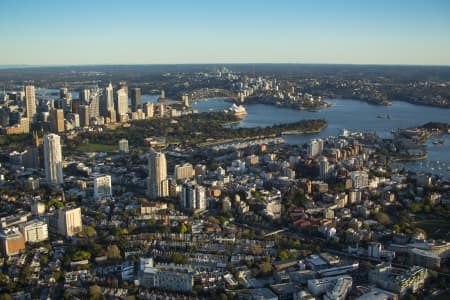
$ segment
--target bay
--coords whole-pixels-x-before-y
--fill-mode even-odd
[[[333,106],[315,112],[299,110],[262,104],[249,104],[245,105],[248,115],[234,127],[246,127],[271,126],[277,124],[294,122],[304,119],[325,119],[328,123],[327,128],[318,134],[302,135],[289,135],[283,137],[288,144],[303,144],[314,138],[339,135],[342,129],[347,129],[353,131],[373,131],[385,138],[391,137],[391,130],[401,129],[420,126],[428,122],[445,122],[450,123],[450,109],[441,108],[418,105],[402,101],[393,101],[393,106],[383,106],[370,104],[362,101],[347,99],[327,99]],[[433,145],[431,138],[427,143],[428,158],[417,162],[402,162],[395,165],[409,170],[429,172],[446,177],[448,173],[447,169],[450,165],[450,141],[449,134],[441,137],[445,140],[443,145]],[[191,106],[201,112],[223,110],[229,108],[232,104],[226,99],[207,99],[196,102]],[[389,115],[390,119],[385,118]]]

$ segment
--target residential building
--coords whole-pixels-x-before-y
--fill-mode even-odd
[[[392,267],[390,263],[382,263],[377,265],[369,271],[369,281],[373,284],[375,284],[381,288],[404,296],[407,292],[415,293],[422,288],[428,275],[427,270],[424,268],[418,266],[414,266],[408,269],[404,269]]]
[[[329,163],[327,158],[323,156],[320,160],[319,165],[320,163],[320,178],[321,180],[325,180],[328,178],[329,174]]]
[[[206,209],[206,191],[204,187],[196,184],[188,183],[183,184],[181,197],[183,207],[187,209],[198,210],[202,210]]]
[[[167,197],[169,194],[167,175],[167,163],[166,159],[165,154],[161,152],[157,152],[152,150],[148,157],[148,180],[147,193],[149,197],[153,199],[161,197]]]
[[[94,185],[94,198],[97,200],[104,198],[111,197],[112,195],[111,175],[107,175],[95,174],[94,177],[93,181]]]
[[[175,165],[174,172],[175,179],[179,180],[188,179],[194,176],[194,170],[192,164],[188,163],[186,163],[182,165]]]
[[[61,208],[59,208],[56,215],[57,219],[57,229],[58,233],[67,237],[71,237],[82,231],[82,221],[81,208],[76,206],[72,203],[70,203],[65,206]]]
[[[359,189],[368,187],[369,183],[368,173],[365,171],[354,171],[351,173],[351,177],[354,189]]]
[[[321,139],[311,139],[310,143],[308,145],[308,158],[314,158],[322,154],[323,150],[323,140]]]
[[[25,91],[26,109],[26,116],[30,121],[30,123],[33,119],[36,113],[36,102],[35,91],[35,87],[31,85],[25,87]]]
[[[51,185],[56,185],[65,183],[64,182],[62,164],[62,154],[61,149],[60,136],[53,134],[48,135],[44,136],[44,163],[47,183]]]
[[[126,139],[122,139],[120,140],[119,141],[119,151],[121,152],[128,153],[129,151],[129,147],[128,140]]]
[[[194,271],[189,265],[161,264],[153,266],[153,261],[148,261],[149,259],[141,259],[140,270],[138,274],[140,285],[149,288],[167,290],[175,292],[183,292],[187,293],[191,292],[194,284]]]
[[[25,240],[25,242],[29,242],[34,243],[43,241],[48,239],[48,227],[47,223],[43,221],[38,219],[33,220],[26,223],[22,226],[22,232],[24,236]]]

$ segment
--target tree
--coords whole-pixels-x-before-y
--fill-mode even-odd
[[[288,251],[286,250],[281,250],[280,252],[279,250],[278,257],[281,260],[285,260],[289,259],[290,256]]]
[[[384,225],[387,225],[392,223],[391,219],[390,218],[386,213],[380,212],[376,214],[375,213],[374,219],[375,217],[375,220]]]
[[[179,264],[186,264],[188,262],[188,258],[184,255],[179,253],[175,253],[171,255],[170,260],[172,263]]]
[[[180,228],[180,233],[182,234],[186,234],[184,233],[188,232],[188,229],[186,225],[184,224],[182,224]]]
[[[89,298],[92,299],[98,299],[101,293],[101,287],[95,284],[91,286],[90,285],[88,292]]]
[[[222,293],[220,293],[218,299],[221,300],[228,300],[228,296],[226,294]]]
[[[250,247],[250,251],[252,254],[253,255],[258,256],[262,254],[262,249],[260,245],[251,245]]]
[[[93,228],[95,227],[89,226],[83,226],[82,233],[82,235],[87,237],[90,238],[96,236],[96,234],[97,234],[95,229]]]
[[[260,275],[265,276],[269,275],[272,270],[272,266],[270,262],[263,262],[259,264],[259,269]]]
[[[120,259],[121,257],[121,255],[120,250],[118,246],[114,244],[115,245],[112,245],[108,246],[107,251],[107,255],[108,259]]]
[[[0,295],[0,300],[10,300],[12,299],[10,295],[11,294],[5,293]]]

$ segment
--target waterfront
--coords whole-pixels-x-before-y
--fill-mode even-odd
[[[317,112],[304,111],[261,104],[246,104],[248,115],[238,124],[232,125],[238,127],[247,127],[270,126],[276,124],[293,122],[305,119],[325,119],[328,123],[327,128],[318,134],[300,135],[288,135],[283,137],[288,144],[302,144],[308,142],[311,138],[324,137],[332,135],[338,135],[343,128],[355,131],[375,131],[382,137],[387,138],[391,137],[391,131],[400,128],[419,126],[431,121],[442,122],[450,122],[450,109],[445,109],[418,105],[395,100],[392,106],[379,106],[356,100],[342,99],[326,99],[333,105],[329,108],[323,109]],[[422,161],[396,163],[397,166],[416,171],[421,170],[441,175],[448,176],[447,168],[450,164],[450,140],[449,135],[442,136],[446,142],[442,145],[434,145],[430,139],[427,143],[428,158]],[[196,102],[192,107],[200,111],[223,110],[232,105],[225,99],[211,99]],[[391,119],[381,118],[377,116],[386,116],[388,113]]]

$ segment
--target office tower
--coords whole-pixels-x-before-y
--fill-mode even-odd
[[[165,115],[165,105],[162,103],[158,103],[157,106],[159,109],[158,108],[159,116],[159,117],[163,118]]]
[[[119,88],[117,89],[124,89],[127,95],[129,94],[128,86],[126,81],[120,81],[119,84]]]
[[[35,91],[35,87],[33,86],[26,86],[25,88],[26,108],[26,116],[30,121],[32,120],[36,113],[36,104]]]
[[[79,99],[74,99],[71,104],[72,113],[77,114],[81,113],[80,112],[81,100]]]
[[[324,179],[328,178],[329,172],[329,163],[327,158],[326,157],[322,157],[320,160],[319,165],[320,163],[320,177],[322,180],[326,180]]]
[[[202,186],[190,183],[184,183],[182,189],[182,195],[181,193],[183,207],[187,209],[198,210],[202,210],[206,209],[206,192],[204,187]]]
[[[8,127],[10,124],[10,108],[5,106],[4,106],[0,108],[0,126],[3,127]]]
[[[123,89],[119,89],[116,93],[116,104],[117,120],[121,121],[120,120],[120,116],[127,113],[128,111],[128,94],[127,94],[125,89],[121,88]]]
[[[149,102],[144,104],[144,112],[146,116],[147,119],[152,118],[154,115],[154,104]]]
[[[160,99],[165,99],[165,90],[164,89],[162,90],[161,91]]]
[[[111,175],[99,175],[95,177],[94,178],[94,198],[97,200],[107,197],[111,197],[112,195]]]
[[[189,107],[190,106],[189,99],[189,95],[187,94],[183,94],[182,97],[182,102],[185,107]]]
[[[99,103],[99,90],[97,89],[93,89],[90,93],[90,95],[87,104],[89,107],[89,118],[92,119],[97,117],[100,116]]]
[[[308,145],[308,158],[312,158],[317,157],[317,156],[322,154],[323,150],[323,140],[321,139],[312,139]]]
[[[51,128],[52,132],[57,133],[63,132],[65,130],[64,125],[64,113],[63,109],[53,109],[51,112],[50,116],[51,122]]]
[[[48,135],[44,136],[44,159],[46,178],[48,184],[52,185],[63,184],[64,180],[63,181],[62,158],[60,139],[60,136],[53,134]]]
[[[105,87],[102,97],[101,96],[100,111],[101,115],[105,117],[109,117],[109,112],[113,110],[115,110],[114,105],[114,96],[113,87],[111,83],[111,81],[107,87]]]
[[[20,126],[22,129],[23,133],[29,133],[30,129],[30,124],[31,120],[28,118],[20,118]]]
[[[150,198],[154,199],[160,197],[168,197],[167,165],[166,158],[164,153],[152,151],[149,155],[148,160],[148,171],[149,175],[148,178],[148,182],[147,193]]]
[[[71,108],[72,99],[72,95],[67,87],[63,87],[62,89],[61,87],[59,91],[60,95],[60,99],[61,105],[62,106],[58,107],[64,109],[65,112],[67,112],[71,111],[72,107]]]
[[[129,151],[129,149],[128,140],[124,139],[120,139],[122,140],[119,140],[119,151],[121,152],[128,153]]]
[[[84,105],[88,104],[90,95],[90,89],[85,88],[80,91],[80,99],[82,104]]]
[[[179,180],[186,179],[193,177],[194,173],[194,170],[192,164],[188,163],[186,163],[182,165],[175,165],[174,172],[175,179]]]
[[[59,94],[60,94],[59,96],[62,100],[62,98],[66,98],[69,97],[70,93],[69,94],[69,89],[66,87],[61,88],[59,90]]]
[[[81,105],[80,108],[79,118],[80,120],[80,126],[83,127],[89,127],[90,123],[89,110],[89,106],[85,105]]]
[[[73,204],[70,204],[57,210],[57,227],[58,233],[67,237],[71,237],[78,233],[82,232],[82,221],[81,208],[77,207]]]
[[[141,106],[141,89],[139,88],[133,88],[131,92],[131,97],[132,111],[134,112],[138,110]]]

